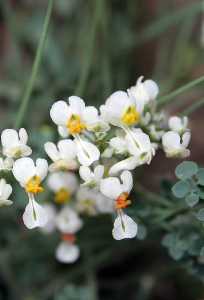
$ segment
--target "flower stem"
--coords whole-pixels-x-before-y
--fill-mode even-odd
[[[204,76],[202,76],[192,81],[170,93],[158,99],[158,107],[160,107],[160,108],[169,103],[172,99],[181,94],[186,92],[195,86],[203,82],[204,82]]]
[[[15,127],[18,128],[20,127],[22,123],[25,116],[26,112],[33,89],[36,77],[40,64],[46,40],[48,29],[49,24],[52,11],[53,5],[54,0],[49,0],[45,17],[41,36],[39,42],[36,54],[32,68],[31,74],[27,85],[24,92],[19,110],[17,114],[17,117],[15,123]]]
[[[89,76],[91,66],[92,58],[93,60],[94,43],[96,38],[96,34],[99,22],[101,10],[101,6],[103,2],[104,1],[98,0],[96,0],[96,2],[94,6],[95,7],[95,11],[93,19],[93,25],[92,23],[91,29],[92,29],[89,36],[88,37],[88,41],[87,46],[88,44],[86,51],[84,55],[84,60],[83,58],[84,63],[82,66],[81,75],[77,86],[75,92],[76,95],[82,96],[83,93]]]
[[[181,113],[182,116],[188,116],[198,109],[202,107],[203,105],[204,107],[204,98],[202,99],[201,99],[198,101],[197,101],[188,107],[182,112]]]

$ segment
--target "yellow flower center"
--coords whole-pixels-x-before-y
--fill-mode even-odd
[[[131,203],[131,201],[127,199],[129,195],[127,192],[125,192],[121,194],[116,200],[116,201],[115,205],[116,209],[123,209],[130,205]]]
[[[86,127],[84,123],[81,122],[80,116],[76,115],[73,114],[70,118],[67,123],[67,128],[68,128],[70,133],[73,134],[78,134],[82,132]]]
[[[128,108],[123,115],[121,119],[123,123],[124,123],[129,126],[133,125],[139,122],[140,116],[140,114],[139,114],[134,106],[129,106]]]
[[[68,202],[70,199],[70,195],[71,197],[69,190],[64,188],[61,188],[55,195],[55,202],[59,204],[63,204]]]
[[[31,193],[36,194],[44,191],[43,187],[40,185],[41,181],[41,178],[38,176],[33,176],[26,184],[25,189],[27,193]]]

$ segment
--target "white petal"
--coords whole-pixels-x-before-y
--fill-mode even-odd
[[[76,114],[81,116],[84,109],[85,109],[85,105],[84,100],[77,96],[70,96],[68,102],[69,100],[70,109],[72,113],[72,114]]]
[[[59,262],[64,263],[73,263],[79,258],[80,252],[79,247],[75,245],[71,244],[67,242],[61,242],[57,248],[56,251],[56,258]]]
[[[0,207],[5,206],[9,206],[13,204],[14,203],[10,200],[6,199],[7,200],[3,199],[0,199]]]
[[[48,220],[47,214],[45,209],[41,206],[32,198],[33,199],[29,199],[29,202],[26,207],[23,216],[23,221],[25,225],[28,229],[32,229],[36,227],[41,227],[45,226]]]
[[[77,149],[77,156],[79,161],[81,165],[89,166],[95,161],[99,160],[100,154],[100,153],[97,147],[93,144],[89,142],[77,139],[76,141]]]
[[[10,196],[12,192],[12,186],[9,184],[5,184],[4,188],[1,194],[1,195],[0,199],[1,197],[5,200],[7,200]]]
[[[138,227],[134,220],[128,216],[124,214],[122,214],[115,219],[113,230],[112,232],[113,236],[114,239],[119,240],[127,238],[133,238],[136,236]]]
[[[63,126],[58,126],[58,132],[61,137],[66,138],[69,136],[69,131],[67,127]]]
[[[19,139],[17,131],[13,129],[5,129],[4,131],[3,129],[1,136],[1,140],[2,146],[6,148],[10,148],[14,146],[18,145],[19,141]]]
[[[63,140],[62,140],[58,142],[58,146],[60,153],[60,157],[64,159],[71,160],[76,158],[76,146],[73,140],[67,139]]]
[[[80,230],[83,224],[82,220],[80,218],[76,212],[74,210],[67,206],[65,206],[60,212],[57,217],[56,219],[56,223],[57,227],[61,232],[66,233],[75,233]]]
[[[169,131],[165,133],[162,137],[162,143],[164,147],[165,148],[170,149],[174,148],[172,149],[179,148],[180,146],[180,137],[178,133],[173,131]]]
[[[36,175],[36,169],[34,163],[32,159],[28,157],[23,157],[25,158],[21,158],[15,161],[13,167],[12,171],[14,176],[18,182],[19,181],[23,186],[32,176]]]
[[[85,166],[81,166],[79,170],[79,174],[80,176],[83,181],[88,182],[93,179],[93,174],[90,169],[89,167]]]
[[[86,124],[91,124],[95,123],[99,120],[98,117],[98,112],[96,108],[92,106],[87,106],[89,107],[86,107],[83,113],[83,120],[84,120]]]
[[[66,125],[67,122],[69,118],[70,114],[69,108],[66,102],[64,101],[58,101],[54,103],[51,108],[50,113],[51,118],[56,125],[62,125],[60,126]]]
[[[19,136],[21,143],[26,144],[27,144],[28,139],[28,135],[26,130],[23,128],[22,127],[19,131]]]
[[[132,191],[133,183],[133,179],[132,174],[128,171],[123,171],[123,172],[120,177],[121,177],[122,183],[123,183],[123,187],[122,187],[124,192],[126,192],[130,193],[131,189]]]
[[[124,170],[131,170],[135,169],[139,164],[140,166],[140,163],[137,157],[133,156],[130,157],[115,164],[110,168],[109,173],[110,175],[114,175]]]
[[[104,174],[104,166],[103,165],[99,165],[95,167],[94,172],[95,179],[98,180],[102,179],[102,178]]]
[[[187,148],[190,142],[191,137],[191,133],[189,132],[187,132],[183,134],[182,139],[182,146],[186,148],[186,146]]]
[[[102,179],[100,183],[100,190],[102,194],[109,198],[114,200],[118,198],[121,193],[123,192],[119,179],[115,177],[107,177],[109,178]]]
[[[149,80],[145,80],[144,83],[143,83],[146,90],[147,91],[150,98],[152,100],[156,99],[157,96],[159,92],[159,88],[157,84],[153,80],[147,79]]]
[[[47,214],[48,221],[47,222],[44,227],[41,228],[42,232],[47,233],[51,233],[55,230],[56,226],[55,220],[56,218],[56,212],[57,214],[55,206],[51,204],[44,204],[43,207]]]
[[[40,177],[41,178],[41,182],[47,175],[48,169],[48,164],[46,159],[40,159],[40,158],[36,160],[36,175]]]
[[[53,161],[58,161],[56,160],[60,159],[59,151],[58,151],[56,146],[55,144],[51,142],[48,142],[44,144],[44,147],[45,151],[47,154],[52,160]]]

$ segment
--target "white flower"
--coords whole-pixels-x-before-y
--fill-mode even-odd
[[[112,232],[114,239],[118,240],[126,238],[132,238],[136,236],[137,232],[137,224],[128,216],[121,211],[128,206],[131,202],[128,197],[133,185],[133,179],[131,174],[129,171],[125,171],[120,175],[121,183],[118,178],[114,177],[105,178],[101,182],[100,188],[101,192],[107,197],[115,201],[115,208],[117,209],[118,215],[114,223],[113,231]]]
[[[62,241],[59,245],[56,250],[56,258],[59,262],[64,263],[73,263],[79,258],[80,252],[79,248],[77,245],[70,243],[66,241]]]
[[[122,91],[118,91],[114,93],[106,100],[106,102],[104,106],[103,104],[100,108],[102,118],[107,122],[115,126],[123,127],[126,126],[133,126],[137,124],[138,123],[143,110],[143,104],[139,102],[138,101],[137,105],[135,99],[127,94],[126,92]]]
[[[121,148],[124,149],[125,146],[131,156],[117,163],[110,168],[109,173],[110,174],[115,174],[123,170],[132,170],[138,166],[139,166],[146,163],[148,164],[150,163],[152,158],[155,153],[155,148],[153,144],[152,144],[148,135],[144,133],[141,129],[134,129],[130,130],[127,130],[127,133],[124,140],[121,144]],[[118,140],[118,141],[120,145],[120,141]]]
[[[13,203],[10,199],[9,201],[8,199],[10,196],[12,192],[12,187],[11,185],[6,183],[6,180],[2,178],[1,180],[0,178],[0,207],[3,206],[8,206],[12,204]]]
[[[12,158],[8,158],[8,157],[4,159],[0,157],[0,171],[8,171],[12,170],[13,162],[14,162]]]
[[[112,232],[113,237],[115,240],[119,240],[127,238],[133,238],[135,237],[137,233],[138,227],[134,220],[127,215],[123,213],[122,213],[118,215],[114,222],[114,226]]]
[[[12,129],[6,129],[2,131],[1,137],[1,141],[3,149],[3,154],[8,157],[11,158],[17,158],[21,157],[28,156],[32,153],[32,149],[28,146],[27,145],[28,136],[26,130],[23,128],[21,128],[18,133],[16,130]]]
[[[159,92],[159,88],[157,84],[152,80],[149,79],[142,82],[143,78],[143,76],[142,76],[138,78],[138,79],[135,86],[130,87],[128,90],[128,94],[136,99],[136,101],[141,102],[145,105],[151,101],[151,100],[155,100]]]
[[[69,134],[74,135],[81,134],[85,129],[89,130],[89,126],[92,126],[97,123],[98,119],[98,112],[96,108],[92,106],[86,107],[84,101],[80,98],[76,96],[71,96],[68,100],[69,104],[64,101],[58,101],[53,104],[51,108],[50,113],[51,118],[55,124],[59,126],[58,130],[61,135],[65,137],[67,131],[67,137]]]
[[[46,176],[47,175],[48,167],[47,161],[44,159],[37,159],[35,164],[31,158],[21,158],[16,160],[13,166],[13,174],[16,179],[25,190],[29,198],[29,202],[26,207],[23,217],[24,224],[30,229],[37,227],[44,227],[47,222],[47,216],[46,212],[42,206],[40,206],[35,200],[33,196],[43,191],[43,186],[42,188],[41,183]]]
[[[95,191],[95,204],[97,212],[105,214],[109,213],[113,213],[114,211],[114,201],[111,199],[105,196],[101,193],[97,191]]]
[[[49,166],[49,170],[52,172],[62,170],[62,171],[71,170],[76,170],[78,167],[77,156],[77,152],[76,145],[74,141],[69,139],[65,139],[58,142],[57,147],[54,143],[50,142],[45,143],[44,147],[47,154],[52,160],[54,162]]]
[[[96,191],[92,189],[90,189],[86,187],[80,187],[76,195],[77,204],[76,202],[76,208],[79,213],[84,213],[92,216],[97,214],[96,203]]]
[[[78,183],[77,178],[75,174],[70,172],[57,172],[49,175],[48,180],[48,185],[50,189],[54,192],[55,192],[55,201],[58,203],[63,204],[69,201],[71,197],[76,190],[78,186]]]
[[[81,219],[76,212],[76,211],[71,208],[67,206],[66,206],[64,207],[63,207],[57,216],[56,221],[56,225],[59,230],[63,233],[69,233],[73,234],[80,230],[83,224],[82,220]]]
[[[93,162],[98,161],[100,157],[100,153],[97,147],[93,144],[83,139],[78,135],[75,139],[76,146],[77,152],[77,157],[81,165],[88,166],[90,166]]]
[[[162,142],[163,148],[165,152],[167,157],[182,157],[180,158],[188,157],[190,154],[190,150],[188,149],[187,148],[189,144],[191,136],[190,132],[185,132],[180,138],[180,136],[177,132],[171,131],[169,131],[165,133],[162,138]]]
[[[100,181],[103,177],[104,173],[104,167],[103,165],[99,165],[94,168],[94,172],[93,170],[92,172],[90,168],[85,166],[81,166],[79,170],[80,177],[83,179],[84,183],[83,185],[91,187],[94,187],[99,185]]]
[[[185,115],[185,117],[181,117],[173,116],[169,118],[168,125],[170,129],[171,130],[179,133],[180,134],[181,134],[187,130],[188,123],[188,119]]]
[[[56,218],[57,212],[55,206],[49,203],[45,203],[47,204],[43,204],[43,207],[46,212],[47,216],[47,222],[44,227],[41,228],[41,231],[44,233],[49,234],[53,232],[56,228]]]
[[[133,186],[133,179],[131,173],[128,171],[123,171],[121,175],[120,174],[121,183],[118,177],[109,177],[101,180],[100,186],[100,190],[102,194],[109,198],[115,200],[116,202],[118,198],[125,193],[126,195],[126,199],[124,199],[124,203],[125,202]]]

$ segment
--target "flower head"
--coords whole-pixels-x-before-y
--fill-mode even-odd
[[[64,138],[67,131],[67,136],[70,134],[74,136],[82,133],[85,129],[89,130],[89,125],[92,125],[97,122],[98,118],[98,113],[96,108],[92,106],[86,107],[84,101],[80,98],[76,96],[71,96],[68,100],[69,103],[62,101],[58,101],[54,103],[50,111],[50,115],[53,121],[56,125],[60,126],[59,131]]]
[[[28,156],[32,153],[32,149],[28,146],[27,147],[28,136],[26,130],[23,128],[21,128],[18,133],[16,130],[12,129],[4,129],[1,135],[1,141],[3,149],[3,154],[8,157],[11,158],[18,158],[26,156]]]
[[[189,144],[191,136],[190,132],[185,132],[181,137],[177,132],[171,131],[169,131],[165,133],[162,138],[162,142],[163,148],[165,152],[167,157],[178,157],[182,158],[187,157],[190,155],[190,150],[188,149],[187,148]]]
[[[132,126],[137,125],[140,119],[140,116],[143,110],[143,106],[138,103],[136,105],[135,99],[127,94],[126,92],[122,91],[118,91],[114,93],[106,100],[106,102],[104,106],[103,104],[100,108],[101,114],[103,119],[107,122],[115,126],[123,127],[124,126]]]
[[[48,180],[48,185],[51,190],[55,193],[55,202],[59,204],[63,204],[68,202],[71,198],[72,194],[76,191],[78,184],[77,179],[75,174],[70,172],[57,172],[49,175]]]
[[[43,186],[42,188],[41,183],[46,176],[47,175],[48,167],[47,161],[44,159],[36,159],[36,165],[31,158],[21,158],[16,160],[13,166],[13,174],[16,179],[25,190],[29,197],[29,201],[25,209],[23,216],[23,220],[25,225],[30,229],[37,227],[43,227],[47,222],[47,216],[46,212],[43,207],[38,204],[35,200],[34,196],[39,193],[43,191]]]
[[[149,79],[142,82],[143,78],[143,76],[142,76],[138,78],[138,79],[135,86],[130,87],[128,90],[128,94],[136,99],[136,101],[143,103],[144,106],[152,100],[155,100],[159,92],[159,90],[158,86],[154,81]]]
[[[44,147],[47,154],[52,160],[53,162],[49,167],[49,168],[51,172],[60,171],[74,170],[78,168],[77,156],[76,145],[74,141],[70,139],[66,139],[58,142],[57,147],[54,143],[50,142],[45,143]]]

